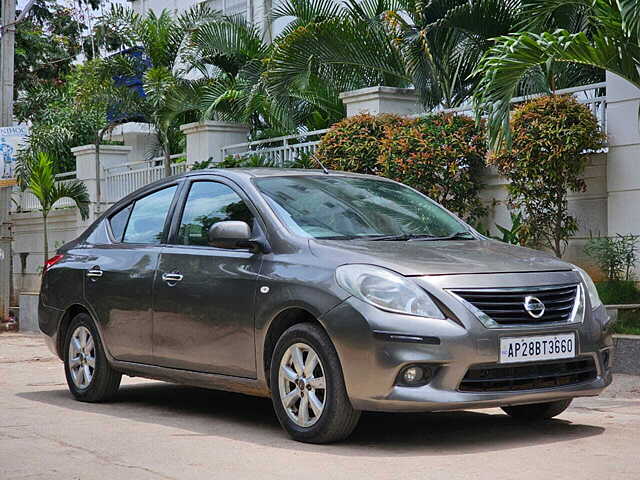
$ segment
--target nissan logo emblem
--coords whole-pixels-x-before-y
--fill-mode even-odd
[[[530,316],[537,319],[543,316],[545,311],[545,305],[538,298],[531,296],[526,296],[524,300],[524,307]]]

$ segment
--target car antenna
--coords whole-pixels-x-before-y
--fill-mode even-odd
[[[311,156],[313,160],[315,160],[320,166],[325,174],[329,174],[330,172],[323,164],[314,152]]]

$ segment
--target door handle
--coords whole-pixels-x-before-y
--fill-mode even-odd
[[[93,267],[87,271],[87,277],[94,278],[99,278],[103,276],[103,271],[98,267]]]
[[[182,281],[183,277],[183,275],[179,273],[164,273],[162,276],[162,280],[166,282],[170,285],[174,285],[178,282]]]

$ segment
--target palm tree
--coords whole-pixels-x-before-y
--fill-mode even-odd
[[[172,126],[177,117],[187,112],[184,107],[177,108],[175,100],[178,90],[186,88],[192,81],[185,76],[187,67],[181,62],[191,33],[199,27],[220,18],[220,14],[201,3],[176,16],[166,9],[159,14],[151,10],[143,17],[132,10],[116,4],[112,5],[110,12],[102,19],[101,25],[125,46],[142,50],[143,58],[125,55],[115,55],[110,58],[111,72],[117,75],[134,77],[142,74],[146,105],[146,118],[155,128],[163,155],[165,176],[171,176],[171,160]]]
[[[267,73],[271,91],[284,95],[293,86],[311,83],[332,86],[335,98],[342,91],[376,85],[415,87],[425,107],[456,107],[468,101],[481,79],[474,71],[485,52],[494,45],[494,38],[518,30],[530,21],[528,3],[536,0],[435,0],[427,2],[412,0],[346,0],[341,8],[328,0],[289,0],[274,12],[276,17],[294,18],[276,44]],[[562,69],[555,66],[531,71],[520,87],[520,93],[545,90],[549,77],[561,88],[587,82],[602,74],[592,69]],[[551,24],[562,25],[574,32],[585,28],[584,16],[580,6],[564,5],[562,13],[538,21],[534,28],[545,28]]]
[[[482,78],[474,96],[474,102],[478,116],[487,113],[487,123],[490,145],[494,148],[510,142],[509,121],[510,100],[515,96],[518,88],[531,70],[554,63],[583,65],[613,72],[640,88],[640,3],[636,0],[572,0],[572,4],[578,5],[582,9],[586,28],[575,34],[565,29],[557,29],[552,32],[535,33],[525,32],[500,37],[493,47],[489,49],[475,71]],[[533,18],[548,25],[567,2],[559,0],[529,0],[527,13]]]
[[[18,180],[23,190],[28,189],[37,198],[40,203],[43,221],[44,265],[49,257],[47,221],[48,216],[55,203],[64,198],[68,198],[75,202],[83,220],[87,219],[89,214],[89,198],[86,187],[81,181],[57,182],[53,170],[53,161],[47,153],[39,152],[34,159],[30,161],[28,156],[18,160],[17,173]]]
[[[202,76],[201,80],[188,86],[175,100],[176,105],[194,103],[203,119],[219,119],[245,123],[251,126],[254,137],[277,136],[295,131],[301,124],[312,130],[326,127],[344,116],[344,108],[330,84],[309,79],[303,83],[289,84],[285,90],[274,89],[269,81],[271,61],[277,45],[286,39],[290,26],[272,42],[265,41],[258,27],[238,17],[223,17],[216,21],[203,25],[193,31],[188,42],[191,46],[184,61]],[[333,1],[323,0],[333,6],[324,13],[333,14],[338,9]],[[285,14],[283,8],[287,5],[281,5],[274,13],[274,18]],[[313,3],[298,2],[307,7],[306,15],[310,15]],[[303,21],[296,17],[292,24]]]

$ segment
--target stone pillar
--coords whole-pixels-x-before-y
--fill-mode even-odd
[[[638,109],[640,105],[640,89],[616,75],[607,71],[607,130],[609,149],[607,156],[608,235],[623,234],[640,234],[640,206],[640,128],[638,116]]]
[[[99,214],[105,210],[114,199],[109,199],[107,195],[105,177],[105,169],[127,163],[133,147],[125,146],[103,145],[100,148],[100,200],[98,203],[98,190],[97,186],[98,168],[95,149],[95,145],[85,145],[72,148],[72,152],[76,158],[76,173],[77,179],[81,181],[86,185],[90,197],[89,218],[83,222],[78,215],[78,233],[83,232],[86,228]]]
[[[228,146],[248,142],[249,126],[236,123],[216,121],[206,121],[183,125],[179,128],[187,137],[187,164],[191,165],[197,162],[202,162],[210,159],[215,163],[220,163],[223,159],[222,148]]]
[[[107,138],[112,141],[123,142],[124,146],[133,147],[129,157],[131,161],[141,161],[146,160],[151,150],[157,143],[157,136],[154,129],[150,124],[142,123],[136,123],[132,122],[115,127]]]
[[[351,116],[363,113],[369,113],[375,115],[382,113],[389,113],[401,115],[411,115],[424,112],[415,89],[411,89],[380,86],[375,86],[341,93],[339,96],[347,108],[347,116]]]

